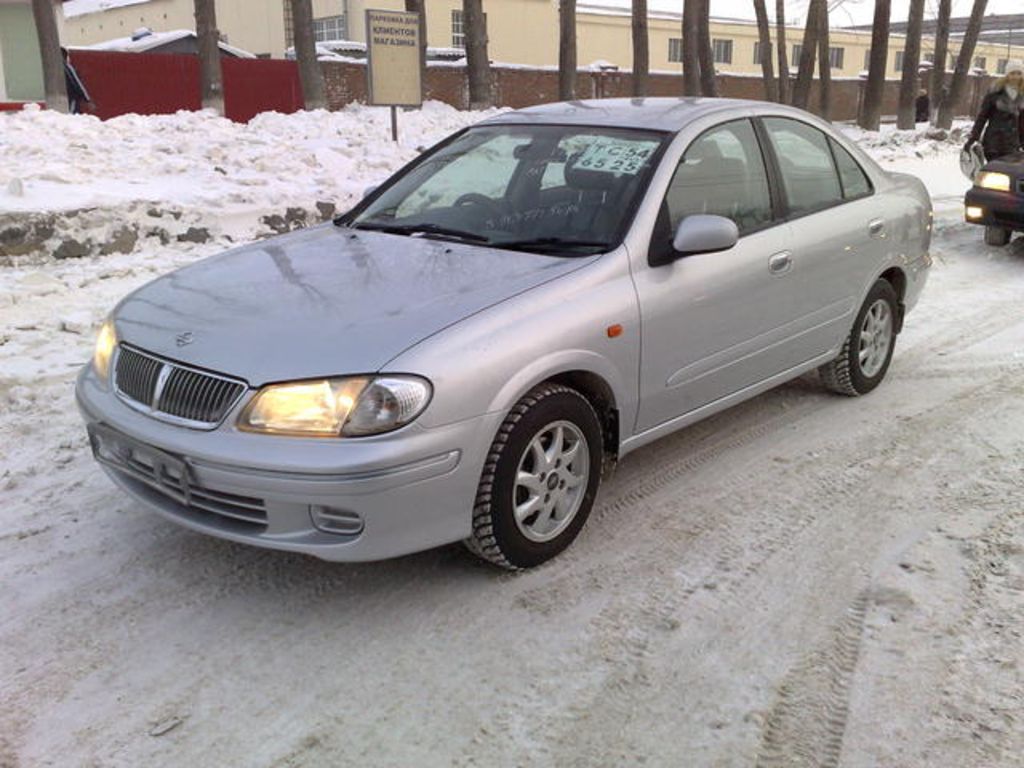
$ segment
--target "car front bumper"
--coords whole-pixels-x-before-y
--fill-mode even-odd
[[[975,187],[969,190],[965,197],[965,220],[969,223],[1024,231],[1024,195],[1013,192],[1003,192]],[[970,216],[972,208],[980,209],[980,215]]]
[[[470,534],[473,506],[486,452],[503,416],[492,413],[430,430],[414,425],[381,437],[343,440],[279,437],[241,432],[233,426],[246,397],[215,431],[199,431],[155,420],[127,406],[86,366],[78,380],[75,395],[98,460],[115,483],[141,504],[187,528],[229,540],[269,548],[303,553],[333,561],[365,561],[389,558],[461,540]]]

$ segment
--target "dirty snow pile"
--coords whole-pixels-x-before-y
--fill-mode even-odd
[[[261,216],[295,207],[316,212],[316,203],[334,204],[340,211],[358,199],[366,186],[380,181],[416,155],[418,148],[434,143],[457,129],[492,115],[494,111],[464,112],[438,102],[427,102],[422,109],[399,114],[399,145],[390,140],[389,109],[352,105],[338,112],[315,111],[292,114],[266,113],[242,125],[205,112],[181,112],[171,115],[127,115],[103,122],[91,116],[68,116],[32,108],[0,118],[0,214],[109,209],[145,219],[154,206],[183,215],[196,214],[238,237],[252,236]]]
[[[855,126],[842,126],[841,130],[850,138],[855,141],[886,170],[911,174],[921,179],[930,192],[937,216],[961,216],[963,195],[971,185],[959,170],[959,155],[971,127],[969,121],[956,121],[950,131],[932,128],[922,124],[914,130],[899,130],[893,125],[883,125],[879,132],[867,132]]]

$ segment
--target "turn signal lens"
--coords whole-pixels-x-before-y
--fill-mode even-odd
[[[998,191],[1009,191],[1011,186],[1011,179],[1007,174],[994,172],[982,172],[978,178],[977,185],[983,188]]]
[[[108,380],[109,374],[110,362],[117,344],[116,334],[112,321],[108,319],[103,324],[98,333],[94,349],[93,364],[96,373],[102,380]]]

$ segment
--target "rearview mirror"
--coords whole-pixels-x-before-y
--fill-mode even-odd
[[[724,251],[733,248],[739,240],[738,226],[731,220],[717,215],[696,214],[685,217],[679,224],[673,239],[673,248],[678,256],[684,256]]]

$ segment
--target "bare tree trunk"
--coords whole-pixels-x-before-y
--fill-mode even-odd
[[[905,46],[897,118],[897,128],[909,131],[916,126],[915,111],[915,104],[919,88],[919,70],[922,29],[924,13],[924,0],[911,0]]]
[[[982,24],[987,0],[974,0],[972,11],[957,60],[952,80],[949,87],[947,98],[943,99],[937,118],[937,126],[947,130],[951,128],[955,110],[965,87],[968,73],[971,65]]]
[[[872,131],[879,131],[887,65],[891,4],[891,0],[875,0],[875,10],[873,23],[872,44],[870,51],[869,72],[863,95],[858,123],[861,128]]]
[[[203,109],[212,109],[220,115],[224,115],[224,96],[219,44],[219,33],[216,19],[215,0],[194,0],[194,4],[201,82],[201,100]]]
[[[311,0],[291,0],[295,53],[306,110],[327,109],[323,74],[319,64],[313,27],[313,18]]]
[[[828,11],[827,0],[817,0],[818,6],[818,30],[817,35],[818,41],[819,77],[819,108],[818,113],[824,120],[830,120],[831,76],[830,35],[828,17]]]
[[[463,13],[469,89],[469,109],[482,109],[492,106],[493,100],[490,66],[487,48],[488,41],[486,21],[481,0],[463,0]]]
[[[682,35],[682,62],[684,93],[685,96],[693,97],[700,94],[700,63],[697,51],[699,46],[697,28],[697,17],[700,11],[701,0],[683,0]]]
[[[776,0],[777,54],[779,71],[778,94],[778,101],[784,104],[789,103],[790,89],[789,67],[787,50],[785,16],[785,0]]]
[[[778,101],[778,85],[774,76],[773,58],[771,40],[770,27],[767,15],[765,0],[753,0],[754,9],[757,21],[760,50],[760,61],[764,81],[765,99],[773,102]]]
[[[698,56],[700,63],[700,73],[701,91],[703,96],[712,97],[717,97],[717,88],[714,57],[710,31],[710,0],[701,0],[697,17],[698,37]]]
[[[421,82],[421,97],[425,99],[425,95],[427,84],[427,34],[425,4],[425,0],[405,0],[405,11],[419,14],[419,35]]]
[[[47,108],[59,112],[66,113],[70,110],[58,29],[56,21],[53,0],[31,0],[42,61],[46,104]]]
[[[797,78],[793,90],[793,105],[806,110],[808,106],[815,65],[818,31],[820,24],[818,18],[819,5],[815,0],[811,0],[808,8]]]
[[[633,54],[632,81],[633,95],[637,97],[647,96],[649,67],[649,44],[647,0],[632,0],[632,42]]]
[[[570,101],[576,99],[577,61],[576,38],[576,0],[559,0],[559,22],[560,26],[559,43],[559,99],[563,101]]]
[[[931,78],[930,103],[930,118],[932,125],[936,125],[938,112],[944,99],[945,89],[945,75],[947,67],[948,46],[952,0],[939,0],[939,5],[936,28],[934,61]]]

